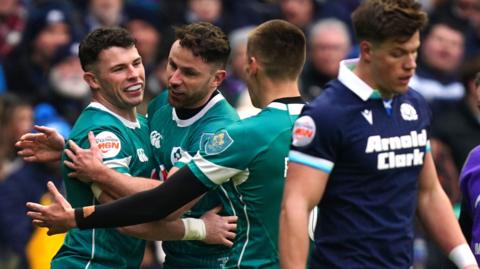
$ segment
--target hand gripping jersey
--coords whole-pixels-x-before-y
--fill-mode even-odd
[[[220,93],[216,94],[200,111],[190,118],[183,120],[178,117],[175,109],[166,102],[166,92],[153,101],[149,108],[150,140],[160,177],[165,176],[165,173],[160,172],[170,170],[173,166],[180,167],[189,162],[192,157],[198,152],[201,142],[218,130],[238,120],[237,114]],[[162,246],[166,254],[165,268],[221,268],[228,259],[230,248],[218,245],[209,245],[199,241],[165,241]],[[207,211],[223,203],[221,198],[224,194],[215,189],[206,194],[192,209],[185,213],[183,217],[192,217],[199,218]],[[233,214],[224,210],[220,214]]]
[[[87,135],[89,131],[93,131],[102,154],[104,164],[119,172],[141,177],[150,177],[154,168],[152,164],[151,153],[148,138],[148,129],[146,119],[139,115],[137,122],[130,122],[115,114],[99,103],[91,103],[81,114],[73,128],[69,139],[73,140],[82,148],[90,148]],[[63,245],[52,261],[52,268],[65,269],[86,268],[90,269],[125,268],[138,268],[143,258],[145,245],[143,240],[124,235],[113,229],[99,229],[83,230],[73,229],[68,232]],[[67,174],[71,171],[62,163],[62,171],[67,194],[67,199],[73,207],[81,207],[99,203],[95,198],[91,190],[91,184],[85,183],[73,178],[69,178]]]
[[[467,159],[460,175],[460,187],[463,195],[462,212],[462,216],[460,220],[462,227],[468,227],[468,230],[463,232],[467,235],[470,235],[470,246],[478,263],[480,260],[480,208],[479,204],[480,200],[480,146],[478,146],[472,150]],[[469,223],[464,223],[466,221]]]
[[[339,79],[329,83],[323,93],[311,104],[306,107],[295,124],[290,161],[306,165],[330,174],[323,197],[319,205],[319,214],[315,234],[315,247],[311,261],[311,268],[408,268],[412,265],[413,243],[413,223],[417,199],[417,178],[422,167],[425,156],[429,150],[428,133],[431,116],[425,101],[416,91],[408,90],[406,94],[396,96],[391,100],[382,100],[379,94],[358,78],[343,62],[340,69]]]
[[[237,228],[235,242],[225,268],[279,268],[277,243],[278,237],[278,225],[280,208],[283,192],[287,158],[291,136],[291,131],[294,121],[300,112],[303,105],[298,98],[285,98],[273,102],[257,115],[235,123],[206,137],[199,152],[188,165],[191,170],[207,187],[214,188],[226,195],[221,198],[225,200],[223,204],[226,210],[238,216]]]

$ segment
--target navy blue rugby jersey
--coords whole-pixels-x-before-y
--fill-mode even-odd
[[[405,94],[395,96],[392,100],[386,101],[382,100],[379,93],[360,80],[347,66],[352,60],[342,62],[338,79],[330,82],[323,93],[312,103],[304,108],[294,127],[292,147],[289,156],[290,161],[306,165],[328,173],[329,177],[326,189],[319,205],[319,214],[315,232],[315,246],[311,264],[311,268],[408,268],[412,265],[413,243],[413,225],[417,200],[417,178],[423,166],[425,155],[430,152],[429,139],[429,132],[431,113],[427,104],[420,94],[411,89]]]

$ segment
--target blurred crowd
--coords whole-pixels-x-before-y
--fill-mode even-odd
[[[173,27],[197,21],[208,21],[222,28],[229,37],[232,49],[227,78],[219,89],[244,118],[257,112],[251,105],[243,76],[247,35],[253,27],[269,19],[282,18],[298,26],[306,33],[308,41],[308,53],[300,83],[303,97],[309,101],[321,94],[323,86],[331,79],[337,76],[339,62],[344,59],[356,57],[358,53],[350,21],[350,14],[362,0],[137,0],[0,0],[0,268],[48,268],[48,260],[56,251],[55,247],[47,248],[44,239],[55,243],[63,239],[39,234],[25,215],[25,201],[48,202],[45,182],[50,179],[61,185],[57,164],[48,165],[25,163],[16,157],[15,141],[24,133],[31,131],[34,124],[51,126],[67,137],[72,124],[89,101],[90,90],[84,81],[78,57],[78,42],[89,32],[101,26],[119,26],[128,29],[137,40],[137,47],[145,65],[146,77],[145,101],[139,108],[139,113],[145,113],[148,102],[166,87],[165,66],[173,36]],[[458,181],[459,172],[470,150],[480,143],[480,112],[474,83],[475,75],[480,69],[480,0],[421,0],[424,8],[429,14],[429,23],[422,33],[422,44],[418,52],[417,71],[411,82],[411,87],[420,92],[429,102],[433,111],[432,149],[442,184],[454,205],[458,205],[460,200]],[[428,239],[419,226],[418,237],[415,244],[416,268],[450,268],[437,251],[431,247]],[[154,250],[147,253],[145,264],[153,264],[156,256]]]

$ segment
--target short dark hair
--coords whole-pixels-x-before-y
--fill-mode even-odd
[[[414,34],[425,26],[427,22],[427,14],[421,9],[421,5],[415,0],[365,0],[352,14],[352,21],[357,39],[360,41],[365,40],[375,43],[381,43],[388,40],[403,42],[407,40]]]
[[[224,32],[218,27],[206,22],[198,22],[175,28],[175,34],[176,40],[179,40],[180,46],[188,49],[192,52],[194,56],[200,56],[204,62],[218,64],[223,68],[225,68],[231,50],[228,39]]]
[[[267,76],[275,80],[296,79],[300,73],[305,62],[306,54],[306,39],[304,34],[300,28],[284,20],[270,20],[258,26],[250,35],[247,45],[247,55],[256,57],[259,62],[264,69]]]
[[[92,64],[96,63],[98,59],[100,52],[111,47],[129,48],[135,45],[136,41],[135,40],[128,31],[122,28],[115,27],[111,28],[106,27],[94,30],[85,37],[80,44],[79,49],[79,56],[81,64],[83,70],[86,71],[90,70]]]

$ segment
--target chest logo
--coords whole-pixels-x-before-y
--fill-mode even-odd
[[[413,106],[407,103],[403,103],[400,107],[400,110],[402,118],[407,121],[414,121],[418,120],[418,116],[417,112]]]
[[[361,112],[362,116],[366,119],[369,124],[372,125],[373,123],[373,114],[371,110],[366,109]]]
[[[159,149],[161,145],[161,141],[163,138],[163,137],[160,133],[156,131],[152,131],[150,134],[150,141],[152,146],[158,149]]]
[[[147,162],[149,160],[145,153],[143,148],[139,148],[141,149],[137,149],[137,155],[140,161],[143,162]]]

